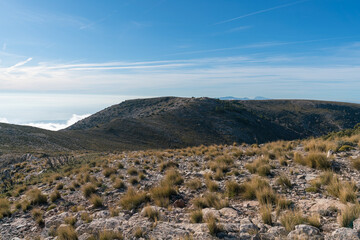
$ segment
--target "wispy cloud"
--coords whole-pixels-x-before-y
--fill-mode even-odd
[[[276,41],[272,42],[262,42],[244,45],[231,47],[221,48],[208,49],[191,51],[181,52],[168,55],[168,56],[181,55],[185,55],[202,53],[206,53],[217,52],[233,50],[240,49],[262,48],[274,47],[279,46],[291,45],[302,44],[318,42],[328,41],[332,40],[345,39],[354,38],[352,37],[338,37],[334,38],[329,38],[315,39],[300,41],[277,42]]]
[[[139,62],[111,62],[89,63],[56,63],[44,62],[27,66],[24,61],[13,66],[11,72],[6,72],[8,68],[0,68],[0,83],[2,91],[72,92],[83,93],[143,95],[183,95],[184,91],[191,95],[209,95],[226,91],[226,95],[235,95],[231,91],[245,91],[247,96],[249,91],[255,95],[265,95],[270,97],[303,96],[313,94],[317,96],[327,96],[333,94],[341,97],[341,91],[360,91],[360,83],[357,78],[360,74],[360,53],[355,51],[351,55],[347,53],[343,55],[336,51],[325,51],[317,56],[311,54],[287,55],[259,54],[228,57],[206,58],[190,58],[186,59]],[[264,47],[278,45],[291,44],[286,42],[280,43],[275,42],[254,44],[246,47]],[[258,91],[269,91],[269,93],[263,93]]]
[[[252,16],[263,13],[271,11],[278,9],[279,9],[291,6],[308,1],[310,0],[301,0],[299,1],[298,1],[281,5],[276,6],[269,8],[257,11],[256,11],[246,14],[236,17],[222,21],[215,23],[216,25],[218,24],[222,24],[230,22],[241,19]]]
[[[19,62],[14,65],[9,67],[6,72],[8,73],[16,69],[17,68],[22,66],[26,64],[32,60],[31,56],[30,58],[28,58],[24,61]]]
[[[81,115],[73,114],[71,118],[64,123],[45,123],[41,122],[37,123],[31,123],[23,124],[23,125],[35,127],[49,130],[54,131],[56,131],[67,128],[68,127],[85,118],[90,116],[90,114]],[[0,117],[0,121],[1,123],[1,119]]]
[[[6,43],[3,43],[2,50],[5,51],[6,51],[7,45]]]

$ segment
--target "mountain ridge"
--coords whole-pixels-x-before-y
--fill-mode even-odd
[[[0,124],[0,152],[15,151],[39,151],[43,152],[56,151],[93,151],[110,150],[114,151],[147,149],[156,148],[175,148],[201,145],[243,143],[262,143],[279,140],[291,140],[323,135],[333,131],[337,131],[350,128],[360,122],[360,104],[309,100],[222,100],[204,97],[199,98],[160,97],[156,98],[128,100],[104,109],[86,118],[63,130],[56,132],[36,128],[6,124]]]

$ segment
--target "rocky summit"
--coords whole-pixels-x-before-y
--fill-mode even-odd
[[[175,149],[92,153],[79,153],[50,155],[29,153],[3,167],[1,177],[0,222],[0,239],[56,239],[60,240],[87,239],[331,239],[359,239],[360,225],[359,185],[360,179],[360,128],[356,128],[326,135],[320,138],[289,141],[277,141],[264,144],[241,144],[201,146]]]

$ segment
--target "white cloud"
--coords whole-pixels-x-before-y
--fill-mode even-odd
[[[7,45],[6,43],[3,43],[2,50],[5,51],[6,51]]]
[[[5,118],[1,118],[0,116],[0,123],[9,123],[9,121]]]
[[[85,118],[90,116],[90,114],[81,115],[73,114],[71,118],[65,123],[61,124],[62,123],[32,123],[22,124],[25,125],[40,128],[49,130],[54,131],[56,131],[67,128],[68,127]]]
[[[24,61],[19,62],[12,66],[8,68],[7,67],[7,71],[6,72],[8,73],[14,70],[19,67],[23,66],[24,65],[32,60],[31,56],[30,58],[28,58]]]

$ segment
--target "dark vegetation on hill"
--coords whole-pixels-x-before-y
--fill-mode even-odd
[[[261,143],[279,140],[290,140],[323,135],[335,131],[351,128],[360,121],[360,105],[345,103],[303,100],[224,101],[210,98],[187,98],[164,97],[160,98],[131,100],[109,107],[59,132],[55,132],[29,127],[6,124],[0,124],[0,153],[29,152],[59,152],[73,150],[89,151],[108,150],[116,151],[161,148],[174,148],[201,145],[241,143]]]
[[[124,144],[128,143],[141,148],[159,148],[193,146],[203,144],[230,144],[234,142],[261,143],[282,139],[290,140],[323,135],[333,131],[351,128],[360,121],[360,105],[344,103],[302,100],[275,100],[253,101],[222,101],[217,99],[203,98],[186,98],[164,97],[163,98],[143,99],[126,101],[120,104],[109,107],[73,125],[63,132],[81,132],[85,134],[92,134],[98,136],[104,136],[116,142]]]

